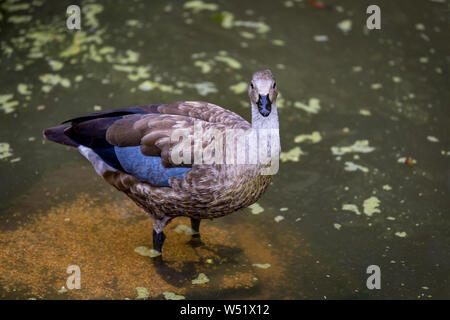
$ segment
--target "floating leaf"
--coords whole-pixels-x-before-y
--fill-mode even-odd
[[[343,204],[342,206],[342,210],[351,211],[357,214],[358,215],[362,214],[361,213],[358,208],[357,205],[353,204]]]
[[[149,249],[148,247],[144,246],[139,246],[134,249],[135,252],[143,256],[147,256],[153,258],[161,255],[161,252],[159,252],[153,249]]]
[[[32,20],[32,16],[30,15],[13,15],[8,18],[8,22],[16,24],[25,23],[27,23],[31,21]]]
[[[378,213],[382,212],[378,208],[380,201],[377,197],[375,197],[373,196],[363,201],[365,202],[363,203],[364,211],[363,209],[364,213],[365,214],[368,216],[372,216],[374,213]]]
[[[58,289],[58,293],[64,293],[68,292],[68,291],[63,285],[59,291]]]
[[[185,297],[181,295],[176,295],[175,293],[166,291],[167,292],[163,292],[163,294],[166,300],[181,300],[185,299]]]
[[[287,152],[281,152],[280,157],[281,161],[284,162],[290,161],[297,162],[299,161],[299,157],[304,154],[300,147],[294,147],[294,148],[290,150]]]
[[[347,171],[355,171],[359,170],[366,173],[370,171],[369,170],[368,168],[354,163],[350,161],[346,161],[344,170]]]
[[[407,236],[407,233],[405,232],[397,232],[396,231],[395,236],[403,238]]]
[[[99,23],[96,17],[97,14],[103,11],[103,6],[99,4],[94,4],[90,3],[92,4],[85,4],[81,7],[83,12],[86,25],[95,28],[99,26]]]
[[[148,288],[142,287],[137,287],[135,288],[137,292],[137,298],[140,299],[145,299],[149,297],[149,293],[147,289]]]
[[[236,94],[241,94],[247,91],[248,90],[248,86],[247,82],[240,82],[234,85],[230,86],[230,90],[231,90]]]
[[[294,138],[294,142],[299,143],[301,143],[305,141],[309,141],[312,143],[317,143],[321,141],[322,139],[320,132],[316,131],[311,134],[305,134],[299,135]]]
[[[12,150],[10,147],[9,143],[4,142],[0,142],[0,160],[5,159],[12,156]]]
[[[177,233],[180,234],[184,233],[186,235],[190,235],[194,234],[194,232],[192,228],[184,224],[180,224],[173,230]]]
[[[352,21],[348,19],[345,20],[341,21],[337,24],[337,26],[338,28],[345,33],[348,33],[352,28]]]
[[[315,35],[314,37],[314,41],[319,42],[324,42],[328,41],[328,36],[326,35]]]
[[[382,88],[383,87],[382,84],[379,83],[375,83],[371,85],[371,87],[373,90],[377,90]]]
[[[197,91],[199,95],[204,96],[205,96],[211,93],[215,93],[219,91],[217,89],[214,84],[215,83],[209,82],[199,82],[201,83],[196,83],[193,85],[194,87]]]
[[[273,44],[277,46],[284,46],[285,44],[286,43],[282,40],[278,39],[274,39],[273,41],[272,39],[272,44]]]
[[[208,277],[203,273],[200,273],[196,279],[192,280],[192,284],[204,284],[209,282],[210,281]]]
[[[331,147],[331,152],[332,150],[333,155],[343,155],[347,153],[355,153],[353,152],[360,153],[367,153],[371,152],[375,150],[375,148],[369,146],[369,141],[367,140],[357,140],[353,145],[349,146],[339,147],[334,147],[336,146]]]
[[[251,208],[252,214],[259,214],[263,212],[264,210],[265,209],[258,204],[259,203],[255,203],[249,206],[250,210]]]
[[[39,79],[46,85],[42,87],[43,92],[47,92],[51,91],[54,86],[59,85],[60,85],[65,88],[69,88],[71,86],[71,82],[69,79],[61,77],[60,75],[56,74],[44,74],[39,76]]]
[[[320,104],[320,100],[316,98],[310,98],[308,104],[304,104],[298,101],[294,103],[294,107],[301,109],[309,113],[313,114],[317,114],[320,110],[321,109]]]
[[[14,95],[12,94],[8,94],[4,95],[0,95],[0,109],[4,111],[6,114],[11,113],[14,111],[15,111],[15,107],[20,103],[17,101],[11,101]]]
[[[186,9],[194,10],[192,11],[198,13],[199,12],[203,10],[212,11],[214,11],[218,9],[218,5],[214,3],[206,3],[200,0],[195,0],[191,1],[185,2],[183,7]]]
[[[29,89],[27,84],[23,84],[22,83],[18,84],[17,90],[20,94],[25,95],[30,95],[32,93]]]
[[[231,68],[235,69],[239,69],[241,68],[241,64],[236,59],[229,57],[225,55],[220,55],[215,57],[215,60],[222,62],[226,64]]]
[[[433,136],[427,136],[427,140],[434,143],[439,142],[439,139]]]
[[[62,69],[64,64],[64,63],[61,62],[56,60],[49,60],[48,63],[52,69],[54,71],[58,71]]]
[[[212,69],[212,64],[210,62],[200,61],[202,60],[198,60],[194,62],[194,66],[201,68],[201,72],[204,74],[209,73]]]

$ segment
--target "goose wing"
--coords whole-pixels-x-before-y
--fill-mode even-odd
[[[171,156],[172,152],[183,140],[172,139],[176,130],[184,130],[183,135],[188,137],[192,148],[195,142],[194,130],[199,127],[204,131],[212,129],[223,131],[229,128],[240,129],[250,129],[250,124],[240,116],[230,111],[206,102],[175,102],[170,104],[160,105],[154,105],[114,110],[67,120],[72,124],[64,129],[64,134],[76,143],[90,148],[111,166],[153,186],[170,186],[169,179],[173,177],[180,178],[191,169],[194,158],[194,153],[192,149],[190,162],[186,163],[174,162]],[[202,148],[206,147],[211,141],[203,141]]]

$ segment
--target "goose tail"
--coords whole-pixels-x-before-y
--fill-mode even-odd
[[[60,125],[58,126],[52,127],[44,130],[43,133],[44,138],[50,141],[69,146],[77,148],[80,145],[68,137],[65,133],[65,130],[71,126],[69,125]]]

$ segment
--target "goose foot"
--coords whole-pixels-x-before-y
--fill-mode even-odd
[[[160,232],[156,232],[154,229],[153,232],[153,246],[154,250],[158,251],[158,252],[162,253],[162,248],[164,241],[166,237],[162,231]]]
[[[200,231],[199,231],[201,219],[191,218],[191,228],[192,228],[194,233],[193,234],[192,236],[195,237],[200,237]]]

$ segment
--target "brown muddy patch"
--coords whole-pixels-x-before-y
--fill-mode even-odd
[[[190,235],[174,232],[179,224],[189,225],[189,219],[176,218],[165,230],[166,236],[163,259],[141,256],[133,250],[138,246],[152,247],[152,224],[150,219],[130,201],[109,201],[105,203],[83,193],[77,199],[63,203],[33,217],[17,229],[0,232],[0,260],[2,295],[9,298],[66,299],[133,299],[137,297],[136,287],[146,287],[150,298],[162,299],[164,291],[170,291],[190,299],[210,297],[223,298],[239,296],[244,297],[262,295],[260,282],[272,279],[264,288],[270,287],[283,277],[284,270],[281,266],[279,255],[268,246],[262,245],[261,232],[253,225],[240,226],[236,231],[244,236],[235,237],[237,233],[228,230],[211,221],[203,221],[201,228],[201,239],[192,239]],[[72,265],[80,266],[81,273],[81,288],[58,293],[69,276],[65,270]],[[190,282],[200,274],[205,273],[210,280],[207,284],[195,285]],[[272,266],[265,270],[251,266],[257,263],[268,263]]]

